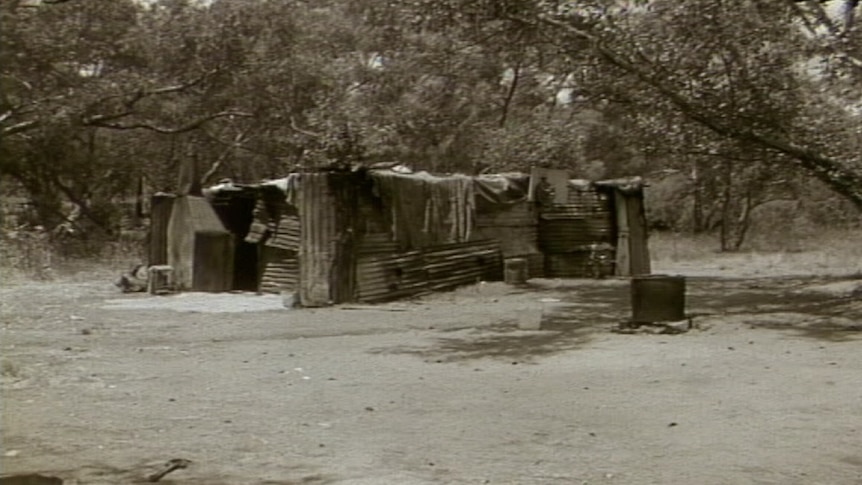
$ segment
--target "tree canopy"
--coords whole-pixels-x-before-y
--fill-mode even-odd
[[[13,0],[0,4],[0,175],[14,181],[34,204],[49,227],[65,219],[64,203],[75,205],[93,223],[109,231],[115,219],[111,204],[133,192],[141,179],[153,190],[175,190],[179,162],[194,157],[203,168],[204,183],[224,176],[248,182],[298,169],[395,161],[434,171],[526,170],[533,164],[567,168],[576,176],[592,177],[683,172],[692,180],[696,211],[707,211],[727,227],[746,218],[757,205],[776,199],[805,197],[800,187],[814,180],[862,209],[862,31],[856,22],[859,0],[500,0],[318,0],[215,0],[208,2],[185,0]],[[695,227],[710,225],[701,214]],[[747,226],[736,223],[737,237]]]

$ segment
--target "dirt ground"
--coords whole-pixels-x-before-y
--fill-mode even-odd
[[[688,279],[688,308],[696,328],[679,335],[613,332],[630,314],[628,281],[535,281],[523,289],[492,282],[416,300],[381,305],[292,310],[282,308],[278,297],[249,295],[122,296],[109,282],[32,284],[0,288],[2,368],[2,473],[40,472],[63,478],[67,484],[141,484],[169,458],[191,459],[191,465],[162,479],[165,484],[831,484],[862,484],[862,283],[858,280],[774,277],[745,279],[698,277]]]

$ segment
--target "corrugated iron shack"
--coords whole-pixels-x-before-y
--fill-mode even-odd
[[[567,194],[556,193],[552,202],[530,200],[531,177],[520,173],[472,176],[460,175],[438,176],[424,172],[408,173],[394,169],[362,170],[351,172],[294,173],[284,178],[253,185],[221,184],[203,191],[226,231],[230,232],[231,272],[227,289],[267,292],[294,292],[303,306],[318,306],[344,302],[378,302],[449,289],[481,280],[502,280],[504,259],[517,257],[527,259],[530,277],[599,277],[650,273],[643,205],[643,185],[639,179],[592,182],[572,180],[564,184]],[[212,265],[212,260],[196,259],[194,265]],[[174,202],[173,211],[183,205]]]

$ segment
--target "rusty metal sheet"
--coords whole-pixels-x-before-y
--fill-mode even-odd
[[[424,262],[429,274],[429,285],[436,290],[452,288],[460,285],[476,283],[479,279],[486,280],[497,280],[502,279],[502,257],[498,241],[480,241],[471,243],[464,243],[435,247],[425,251]]]
[[[476,227],[514,227],[535,225],[537,220],[538,215],[531,203],[527,202],[523,202],[503,207],[498,210],[490,212],[482,212],[476,214]]]
[[[384,301],[412,295],[426,291],[426,282],[427,278],[422,263],[422,251],[412,251],[389,254],[380,254],[358,257],[356,272],[356,299],[365,302],[373,302]]]
[[[298,210],[301,223],[299,255],[300,261],[300,279],[299,292],[301,305],[310,307],[327,305],[332,303],[330,275],[336,258],[338,238],[337,217],[337,206],[335,198],[330,191],[326,173],[304,173],[299,182]]]
[[[289,214],[281,214],[276,224],[273,232],[266,241],[265,246],[274,247],[292,251],[296,251],[300,248],[301,230],[301,224],[298,216]]]
[[[502,278],[502,260],[499,245],[496,241],[479,241],[473,242],[441,245],[423,249],[389,254],[376,254],[361,256],[357,263],[357,300],[365,302],[377,302],[412,296],[429,292],[450,289],[461,285],[474,283],[481,280]]]
[[[545,276],[553,278],[595,278],[609,276],[614,274],[614,262],[613,251],[601,252],[594,256],[589,250],[562,254],[545,254]]]
[[[260,291],[266,293],[279,293],[282,291],[296,291],[299,280],[299,262],[296,252],[284,250],[279,248],[265,247],[262,252],[262,266],[260,287]]]
[[[539,246],[544,253],[559,253],[576,251],[587,245],[596,244],[615,244],[615,231],[610,217],[583,218],[560,220],[543,220],[539,226]]]

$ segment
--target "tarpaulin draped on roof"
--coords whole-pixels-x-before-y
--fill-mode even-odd
[[[474,224],[475,198],[473,178],[463,175],[439,177],[423,172],[412,174],[403,174],[390,171],[370,171],[369,175],[373,181],[376,195],[380,197],[390,213],[394,238],[408,248],[418,248],[438,244],[461,242],[468,240]]]
[[[481,175],[474,178],[477,207],[480,211],[502,205],[509,205],[524,201],[527,199],[529,187],[529,176],[521,173],[512,173],[510,174],[503,174]]]

